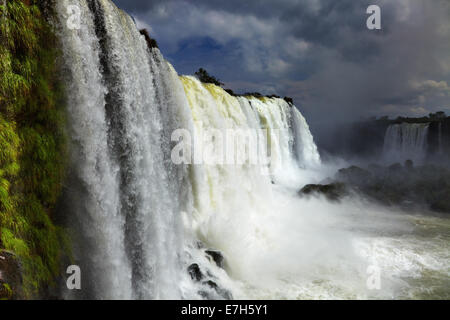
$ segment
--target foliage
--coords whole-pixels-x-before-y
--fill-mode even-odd
[[[150,49],[154,48],[158,48],[158,45],[156,40],[152,38],[151,37],[147,29],[141,29],[140,32],[140,34],[144,36],[147,43],[148,48]]]
[[[65,241],[64,232],[52,222],[52,215],[61,190],[65,161],[64,117],[62,99],[62,88],[55,77],[58,57],[57,41],[51,28],[42,14],[41,7],[45,1],[31,0],[7,1],[7,8],[0,4],[0,189],[0,247],[13,251],[21,261],[23,272],[23,286],[24,298],[35,297],[43,286],[51,283],[59,272],[59,261]]]
[[[400,116],[395,119],[391,119],[390,120],[388,116],[383,116],[377,119],[375,121],[388,123],[390,124],[409,123],[421,123],[438,122],[442,121],[446,119],[450,119],[446,114],[446,113],[442,111],[439,111],[435,113],[431,113],[427,116],[419,117],[404,117]],[[371,121],[370,118],[369,121]]]
[[[211,83],[221,87],[222,86],[224,85],[220,80],[209,74],[205,69],[201,68],[196,72],[195,71],[195,75],[201,82],[206,83]]]

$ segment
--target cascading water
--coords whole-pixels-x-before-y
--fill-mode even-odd
[[[183,239],[182,212],[199,227],[192,232],[193,239],[198,236],[209,245],[215,245],[214,238],[221,234],[208,235],[207,226],[214,219],[211,209],[219,213],[223,219],[230,212],[238,213],[243,200],[249,204],[257,204],[254,194],[271,194],[271,178],[266,174],[264,183],[259,182],[260,166],[194,166],[190,169],[186,166],[174,165],[170,160],[172,147],[171,134],[176,128],[185,128],[197,136],[201,126],[219,129],[251,129],[262,128],[279,129],[280,137],[271,141],[274,145],[272,158],[278,158],[277,169],[270,172],[273,179],[282,178],[282,169],[315,166],[320,163],[320,158],[306,122],[296,108],[279,99],[234,98],[213,85],[205,86],[195,79],[187,77],[180,80],[173,69],[162,57],[158,49],[148,50],[146,43],[137,30],[132,19],[106,0],[86,1],[63,0],[57,3],[60,21],[67,21],[67,7],[73,4],[80,7],[82,20],[77,30],[62,22],[60,30],[67,73],[70,134],[72,138],[73,186],[67,193],[80,230],[79,236],[83,238],[78,253],[83,269],[89,270],[90,296],[97,298],[174,298],[189,297],[189,293],[182,292],[179,284],[188,281],[183,258],[190,245]],[[241,184],[245,191],[234,189],[236,183]],[[257,219],[249,214],[248,219]]]
[[[324,178],[315,174],[321,166],[320,157],[305,119],[297,109],[283,100],[273,98],[233,97],[217,86],[203,83],[188,75],[180,78],[155,47],[150,50],[131,18],[107,0],[60,0],[55,3],[60,22],[59,33],[62,45],[67,89],[68,133],[71,139],[71,162],[70,183],[66,191],[66,208],[74,234],[75,257],[83,272],[82,295],[68,295],[67,298],[126,299],[277,298],[343,298],[392,297],[402,285],[399,278],[420,272],[421,265],[440,274],[439,263],[425,251],[417,258],[420,248],[406,237],[399,239],[379,235],[378,230],[406,230],[398,217],[360,203],[331,204],[320,199],[304,200],[297,196],[298,186]],[[255,162],[248,161],[249,145],[227,149],[227,142],[219,137],[228,130],[254,133],[250,141],[258,146]],[[371,293],[366,287],[366,269],[373,259],[388,270],[382,278],[387,281],[381,292]],[[219,250],[226,259],[222,269],[204,254],[207,248]],[[183,143],[194,161],[174,162],[175,151]],[[74,28],[67,23],[70,13],[69,6],[77,6],[81,14],[80,25]],[[222,161],[205,163],[204,152],[218,160],[225,147]],[[185,130],[192,140],[173,135],[179,129]],[[398,144],[399,127],[390,129]],[[445,250],[445,246],[437,244],[435,250]]]
[[[420,124],[401,123],[403,124],[395,124],[388,127],[385,135],[383,155],[386,161],[395,162],[403,162],[407,160],[411,160],[419,164],[423,163],[427,155],[427,143],[429,123]]]
[[[63,40],[64,57],[70,76],[68,80],[69,116],[73,146],[73,158],[78,188],[70,193],[84,239],[85,248],[79,249],[84,270],[89,270],[90,283],[96,286],[89,292],[96,298],[180,298],[181,269],[182,234],[180,213],[189,202],[189,185],[182,181],[187,177],[182,166],[172,167],[170,163],[170,147],[165,136],[170,128],[166,125],[189,127],[185,122],[187,107],[181,85],[177,83],[177,75],[164,61],[156,49],[150,54],[132,19],[108,1],[57,1],[61,21],[67,21],[66,11],[69,5],[80,6],[82,20],[79,29],[72,30],[61,22],[61,36]]]
[[[443,143],[442,132],[442,124],[440,121],[438,128],[438,154],[441,155],[444,153]]]

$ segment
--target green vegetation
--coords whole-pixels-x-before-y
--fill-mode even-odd
[[[213,84],[220,87],[223,87],[224,85],[220,80],[213,76],[208,73],[205,69],[201,68],[196,72],[195,73],[196,78],[203,83],[207,83]],[[242,94],[238,94],[233,91],[234,90],[228,89],[224,89],[226,92],[232,96],[236,96],[253,97],[260,99],[265,98],[280,98],[282,97],[272,94],[274,95],[262,95],[261,93],[257,92],[250,92]],[[293,105],[293,99],[289,97],[285,97],[283,98],[288,104]]]
[[[439,122],[448,119],[450,119],[450,117],[448,117],[444,111],[439,111],[435,113],[431,113],[427,116],[419,117],[404,117],[400,116],[395,119],[390,119],[389,116],[383,116],[377,119],[376,118],[368,119],[370,121],[375,121],[387,123],[391,124],[402,123],[420,123]]]
[[[9,284],[4,283],[6,284],[0,284],[0,292],[4,292],[0,298],[0,300],[7,300],[12,298],[13,294],[13,292]]]
[[[201,82],[206,83],[211,83],[216,85],[220,87],[222,87],[224,84],[218,79],[213,76],[210,75],[205,69],[201,68],[196,72],[195,71],[195,75]]]
[[[42,13],[46,1],[38,0],[16,0],[7,2],[6,8],[0,4],[0,193],[0,247],[15,253],[20,261],[23,281],[20,298],[32,298],[41,293],[44,288],[51,284],[59,273],[62,249],[67,247],[63,230],[55,225],[51,218],[61,191],[66,157],[64,127],[65,120],[61,85],[55,77],[57,67],[55,62],[58,58],[57,39]],[[9,288],[14,291],[19,288]]]
[[[152,38],[151,37],[147,29],[141,29],[140,32],[140,34],[144,36],[147,43],[149,49],[158,48],[158,45],[156,40]]]

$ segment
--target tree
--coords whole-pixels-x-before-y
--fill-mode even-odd
[[[158,48],[158,45],[155,39],[151,38],[149,33],[147,29],[142,29],[141,31],[140,29],[140,34],[144,36],[147,43],[149,49],[156,48]]]
[[[434,113],[430,113],[429,115],[429,119],[433,120],[437,120],[446,118],[446,116],[445,112],[441,111]]]
[[[214,84],[218,86],[223,86],[224,84],[218,79],[213,76],[210,75],[205,69],[201,68],[196,72],[195,71],[195,75],[201,82],[206,83],[210,83]]]

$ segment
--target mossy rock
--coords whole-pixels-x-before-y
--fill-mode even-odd
[[[61,193],[66,165],[65,111],[63,86],[58,76],[60,56],[58,40],[51,26],[52,12],[49,0],[17,0],[6,2],[7,10],[0,4],[0,84],[0,247],[14,253],[20,263],[22,288],[19,293],[15,280],[2,287],[2,292],[12,291],[12,297],[28,299],[40,297],[43,289],[51,285],[59,275],[62,252],[66,250],[67,239],[62,228],[55,225],[54,218],[57,202]]]
[[[22,290],[22,269],[19,261],[17,257],[14,253],[4,250],[0,250],[0,300],[9,299],[20,299]]]

